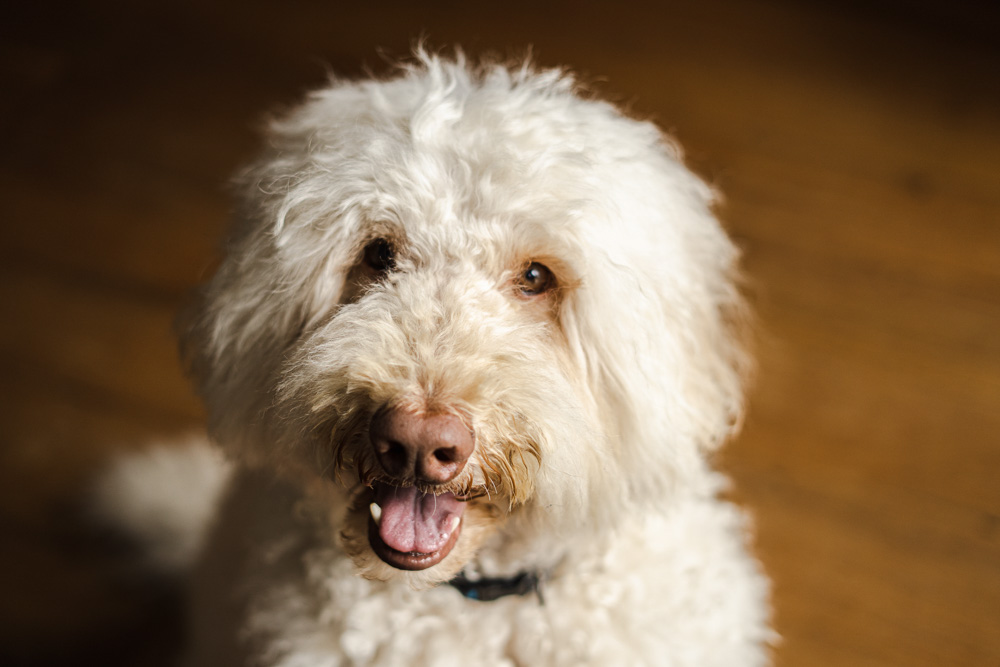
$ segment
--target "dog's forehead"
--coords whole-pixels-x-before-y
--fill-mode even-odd
[[[652,261],[675,246],[679,227],[709,200],[703,185],[693,180],[653,124],[627,118],[607,103],[579,98],[569,84],[557,78],[517,83],[462,80],[446,86],[426,74],[357,85],[337,85],[319,94],[284,121],[271,127],[276,158],[265,164],[263,193],[276,198],[272,210],[279,211],[279,242],[295,243],[292,234],[355,252],[376,236],[388,234],[424,258],[446,254],[492,254],[509,264],[512,255],[553,254],[566,257],[565,248],[590,255],[605,253],[615,262],[624,263],[648,254]]]
[[[594,194],[599,179],[584,148],[545,137],[519,136],[499,127],[488,133],[471,121],[436,128],[434,132],[394,132],[368,145],[365,155],[367,178],[358,186],[368,188],[362,217],[372,225],[387,228],[416,248],[452,248],[480,252],[493,247],[538,246],[552,248],[564,245],[572,237],[574,224],[595,205]]]

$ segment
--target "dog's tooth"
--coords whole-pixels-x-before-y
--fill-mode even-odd
[[[382,510],[380,506],[377,503],[373,502],[370,505],[370,512],[373,519],[376,525],[380,525]]]
[[[450,524],[449,533],[453,532],[459,525],[461,521],[461,517],[456,515],[451,517]]]

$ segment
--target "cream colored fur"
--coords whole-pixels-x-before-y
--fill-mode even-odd
[[[684,167],[678,148],[649,123],[628,118],[608,103],[586,98],[564,72],[492,65],[478,67],[419,52],[416,63],[386,80],[335,81],[271,124],[266,153],[239,178],[240,206],[225,261],[186,319],[185,352],[209,410],[211,434],[238,466],[196,576],[192,665],[338,666],[343,665],[679,665],[732,667],[767,663],[767,582],[746,549],[747,521],[736,508],[716,498],[721,484],[705,460],[740,423],[747,363],[739,338],[742,303],[734,282],[738,254],[710,211],[713,191]],[[446,489],[484,494],[468,504],[457,546],[441,563],[423,571],[403,572],[384,564],[367,545],[369,482],[380,474],[366,430],[374,412],[387,405],[460,414],[475,431],[475,451],[461,476]],[[542,574],[544,603],[534,595],[478,603],[443,583],[455,576],[504,576],[524,571]],[[518,276],[531,261],[550,267],[559,287],[537,299],[518,292]],[[394,269],[374,277],[363,269],[366,243],[389,239],[396,253]]]

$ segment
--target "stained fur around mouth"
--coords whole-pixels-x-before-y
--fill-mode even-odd
[[[494,483],[492,491],[486,484],[476,484],[472,473],[468,469],[461,474],[457,480],[444,484],[426,484],[414,479],[399,479],[385,474],[371,456],[357,462],[347,459],[344,454],[344,447],[337,447],[335,451],[332,466],[332,477],[347,489],[356,486],[347,481],[352,470],[358,486],[370,489],[377,483],[402,488],[414,486],[423,493],[437,495],[452,493],[461,501],[466,502],[482,498],[495,498],[500,496],[501,487]]]
[[[357,462],[351,462],[344,457],[342,448],[335,459],[335,468],[338,474],[353,467],[358,483],[365,487],[372,488],[376,483],[380,483],[395,487],[404,488],[415,487],[423,493],[437,495],[451,493],[458,497],[466,498],[477,497],[488,494],[485,484],[475,484],[475,476],[471,466],[467,466],[465,470],[454,480],[443,484],[428,484],[414,478],[400,478],[388,475],[384,472],[379,464],[370,453]]]
[[[415,486],[422,492],[436,495],[451,493],[463,501],[469,501],[483,499],[507,505],[509,509],[516,505],[517,489],[511,475],[505,475],[503,470],[515,466],[512,461],[499,465],[494,461],[495,457],[484,457],[471,462],[457,479],[444,484],[426,484],[414,479],[401,479],[387,475],[367,447],[368,431],[359,425],[368,423],[369,419],[355,417],[351,420],[355,425],[348,437],[337,439],[337,432],[346,429],[328,428],[331,433],[329,451],[333,452],[326,466],[330,477],[349,489],[357,485],[370,488],[377,483],[403,488]],[[536,445],[528,449],[528,458],[538,461],[540,457]],[[526,465],[524,455],[518,451],[521,466]],[[352,477],[356,479],[354,483],[347,481]],[[478,481],[476,471],[482,479]]]
[[[362,486],[372,488],[379,483],[392,487],[403,488],[415,487],[422,493],[438,496],[448,493],[453,494],[461,503],[491,496],[484,485],[462,484],[456,485],[451,483],[443,485],[430,485],[417,483],[412,480],[407,481],[395,479],[381,474],[371,475],[359,480]]]

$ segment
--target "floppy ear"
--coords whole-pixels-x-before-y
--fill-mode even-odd
[[[208,409],[210,434],[230,449],[240,448],[251,460],[260,448],[272,446],[265,430],[276,378],[288,352],[305,328],[337,306],[344,283],[344,274],[356,250],[352,244],[359,222],[358,194],[369,189],[337,174],[352,157],[342,139],[341,125],[350,124],[365,104],[355,84],[344,84],[317,93],[290,115],[271,124],[268,133],[268,153],[236,179],[238,205],[235,222],[226,243],[226,256],[212,280],[203,287],[179,319],[182,355]]]
[[[312,280],[307,267],[296,268],[288,266],[275,242],[274,202],[260,201],[252,184],[242,183],[244,215],[228,245],[228,254],[210,282],[202,288],[180,318],[182,356],[206,405],[210,434],[231,453],[254,461],[267,440],[266,415],[272,404],[271,393],[285,355],[302,331],[310,303],[302,298]]]
[[[624,494],[636,500],[659,499],[678,480],[701,478],[684,472],[701,465],[704,454],[720,445],[739,425],[743,410],[743,387],[750,365],[744,349],[745,328],[744,305],[736,285],[738,253],[711,212],[712,191],[685,168],[663,145],[654,157],[645,154],[642,167],[617,165],[617,174],[604,174],[603,205],[598,203],[588,229],[584,280],[566,303],[562,314],[564,330],[584,372],[615,452],[611,459],[622,468],[620,478],[629,485]]]

